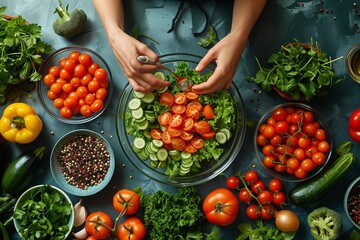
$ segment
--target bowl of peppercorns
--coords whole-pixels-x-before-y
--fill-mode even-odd
[[[351,222],[356,227],[360,230],[360,206],[359,202],[360,198],[360,176],[359,176],[349,185],[346,191],[344,198],[344,208],[346,215]]]
[[[66,134],[58,140],[52,150],[50,160],[50,167],[52,175],[54,179],[64,191],[77,196],[87,196],[92,195],[102,190],[109,182],[114,172],[115,164],[115,156],[110,144],[102,135],[94,131],[86,129],[77,129]]]

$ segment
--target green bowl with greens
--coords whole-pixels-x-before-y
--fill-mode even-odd
[[[210,180],[222,173],[235,159],[244,141],[246,128],[246,116],[244,104],[238,89],[232,84],[229,90],[207,95],[201,95],[194,99],[188,95],[178,89],[175,84],[175,78],[170,74],[160,69],[153,74],[164,78],[172,83],[168,88],[158,90],[148,94],[134,92],[130,84],[123,90],[117,108],[116,118],[117,134],[125,154],[138,170],[151,179],[170,185],[183,186],[197,185]],[[194,69],[202,57],[194,55],[177,53],[160,56],[161,63],[174,71],[181,77],[186,77],[193,83],[204,81],[213,73],[214,65],[209,66],[203,73],[197,73]],[[171,93],[175,98],[178,93],[186,94],[186,103],[175,102],[177,104],[167,106],[164,102],[163,94]],[[201,103],[199,110],[199,117],[193,119],[194,127],[187,128],[187,123],[193,122],[187,118],[193,117],[188,114],[188,108],[195,102]],[[205,119],[203,110],[207,104],[211,105],[215,112],[215,116],[212,120]],[[166,112],[171,114],[172,119],[178,119],[181,123],[177,125],[164,122],[160,119]],[[200,134],[200,125],[206,120],[211,126],[211,130]],[[180,109],[175,109],[179,105],[184,106],[185,112]],[[202,139],[197,143],[198,138]]]
[[[73,205],[69,197],[60,189],[51,185],[36,185],[26,190],[18,199],[15,205],[14,212],[14,226],[19,235],[24,239],[66,239],[72,231],[74,219],[74,212]],[[35,234],[41,236],[36,238]]]

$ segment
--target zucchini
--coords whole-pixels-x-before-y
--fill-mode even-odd
[[[305,205],[310,204],[320,199],[325,194],[334,187],[335,184],[342,178],[347,175],[350,171],[355,165],[355,156],[351,153],[346,153],[336,159],[332,165],[325,169],[320,173],[316,176],[305,182],[296,186],[290,190],[289,195],[289,199],[290,203],[301,206]]]
[[[32,151],[28,151],[21,154],[12,161],[6,169],[2,178],[1,184],[2,188],[6,193],[11,194],[15,194],[22,191],[31,181],[36,174],[38,170],[38,166],[43,156],[45,150],[45,146],[36,149]]]

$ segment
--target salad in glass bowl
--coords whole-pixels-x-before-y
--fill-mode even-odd
[[[171,82],[171,86],[149,93],[136,92],[128,85],[125,89],[119,102],[117,112],[117,130],[121,145],[128,158],[139,170],[152,179],[168,184],[181,186],[201,184],[217,176],[222,172],[233,162],[241,147],[245,136],[246,120],[244,107],[241,96],[237,89],[233,85],[229,90],[205,95],[199,95],[189,90],[181,92],[175,84],[176,80],[174,76],[165,72],[158,70],[155,75]],[[160,61],[167,67],[173,69],[177,75],[188,78],[193,85],[207,80],[212,73],[211,66],[203,76],[194,70],[194,67],[201,58],[197,56],[188,54],[171,54],[160,57]]]

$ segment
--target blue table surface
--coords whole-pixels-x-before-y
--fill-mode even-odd
[[[347,73],[345,65],[345,57],[349,49],[360,41],[360,35],[357,31],[357,24],[360,19],[355,10],[354,2],[349,0],[337,1],[319,1],[269,0],[251,35],[234,79],[234,83],[240,91],[246,110],[248,121],[256,123],[266,111],[276,105],[286,101],[273,92],[265,93],[256,85],[245,80],[246,76],[252,76],[258,71],[255,56],[264,63],[270,54],[277,50],[281,45],[296,39],[303,42],[309,42],[311,38],[332,58],[344,56],[342,60],[337,61],[333,65],[338,76],[345,77],[345,81],[334,88],[331,94],[324,98],[312,100],[309,104],[319,111],[326,120],[331,129],[335,146],[342,142],[351,140],[346,131],[348,118],[352,111],[360,105],[359,91],[360,85],[351,79]],[[116,131],[116,107],[122,91],[128,83],[111,50],[104,30],[91,1],[62,1],[64,5],[69,2],[69,9],[81,8],[87,13],[88,21],[84,31],[81,35],[71,39],[62,38],[53,32],[52,24],[57,17],[53,12],[58,1],[24,0],[0,0],[0,5],[7,7],[6,13],[14,15],[21,15],[28,21],[42,26],[42,39],[52,45],[54,50],[67,46],[78,45],[92,49],[104,58],[109,66],[113,77],[114,91],[110,105],[100,117],[88,123],[80,125],[69,125],[55,120],[42,109],[35,91],[32,97],[22,100],[34,106],[44,123],[44,128],[36,141],[30,144],[22,145],[14,143],[6,143],[8,157],[13,158],[23,151],[45,144],[47,148],[41,168],[31,185],[43,183],[57,185],[51,175],[48,162],[52,147],[62,135],[77,128],[88,128],[102,133],[112,146],[115,152],[116,160],[115,174],[106,188],[99,193],[83,199],[89,211],[102,209],[115,217],[117,213],[112,209],[111,199],[116,189],[142,187],[147,191],[163,190],[174,193],[177,188],[156,182],[141,174],[127,159],[119,146],[119,142]],[[180,1],[151,0],[147,1],[134,0],[125,2],[126,29],[130,32],[133,26],[137,25],[141,32],[156,39],[159,44],[143,39],[158,55],[176,52],[185,52],[203,55],[208,51],[197,44],[198,39],[191,34],[203,27],[204,17],[195,6],[189,5],[192,1],[186,2],[175,31],[171,33],[167,33]],[[305,207],[288,206],[301,217],[301,226],[296,239],[312,239],[306,220],[308,213],[316,207],[325,206],[337,211],[343,215],[343,240],[354,228],[346,217],[343,208],[343,198],[347,185],[359,175],[360,164],[358,160],[355,169],[337,184],[331,192],[323,196],[320,201]],[[215,27],[220,38],[224,37],[230,30],[232,3],[224,1],[200,1],[209,16],[210,24]],[[254,128],[248,126],[244,144],[232,165],[225,171],[226,175],[242,172],[257,163],[253,144]],[[246,222],[254,224],[245,216],[245,206],[241,204],[241,209],[237,221],[230,226],[221,228],[225,240],[234,239],[238,235],[237,224]],[[212,190],[220,186],[225,186],[224,178],[220,176],[198,187],[202,197]],[[360,147],[354,141],[352,151],[358,158]],[[258,167],[259,175],[267,181],[271,178]],[[292,188],[291,184],[285,183],[285,192]],[[75,204],[79,199],[75,196],[69,195]],[[12,233],[12,239],[19,239],[18,234]],[[273,226],[273,220],[264,223]]]

